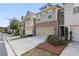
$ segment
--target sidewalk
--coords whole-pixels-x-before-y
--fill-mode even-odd
[[[15,55],[10,46],[9,45],[9,44],[6,39],[4,35],[3,37],[5,44],[8,56],[15,56]]]
[[[26,52],[34,48],[41,43],[45,42],[47,40],[45,38],[41,37],[34,36],[36,37],[31,37],[19,39],[10,41],[8,40],[14,51],[15,51],[16,55],[21,55]],[[8,36],[7,39],[9,39]]]
[[[68,45],[61,54],[60,56],[79,56],[79,42],[72,42],[68,44]]]
[[[5,42],[6,47],[8,55],[9,56],[15,56],[15,55],[11,48],[7,42]]]

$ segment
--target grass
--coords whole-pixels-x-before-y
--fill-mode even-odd
[[[22,56],[56,56],[56,54],[43,50],[38,48],[35,48],[23,54]]]
[[[16,38],[10,39],[10,41],[21,39],[22,38],[18,37]]]

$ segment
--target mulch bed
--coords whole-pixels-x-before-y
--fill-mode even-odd
[[[66,46],[67,45],[56,46],[49,44],[51,43],[45,42],[41,44],[36,47],[47,51],[48,51],[52,53],[55,53],[56,55],[60,55],[62,51],[63,51]]]

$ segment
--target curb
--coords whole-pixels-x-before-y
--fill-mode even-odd
[[[5,35],[4,36],[4,37],[7,42],[15,55],[16,57],[17,55],[12,47],[7,39]]]

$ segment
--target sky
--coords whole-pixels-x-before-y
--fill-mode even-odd
[[[33,12],[36,13],[40,10],[38,9],[44,5],[46,4],[44,3],[3,3],[5,4],[1,3],[0,4],[0,27],[5,27],[9,25],[9,20],[7,19],[10,19],[14,17],[18,19],[19,20],[21,20],[21,16],[25,16],[28,10]]]

